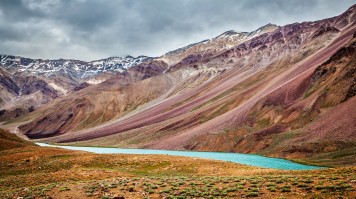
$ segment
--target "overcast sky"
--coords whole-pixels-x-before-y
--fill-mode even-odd
[[[356,0],[208,0],[62,0],[0,0],[0,54],[18,55],[33,58],[53,59],[60,58],[69,58],[87,60],[93,60],[112,56],[137,55],[160,56],[166,52],[195,42],[214,37],[228,30],[245,31],[251,31],[268,23],[282,25],[297,22],[317,20],[338,15],[354,4]]]

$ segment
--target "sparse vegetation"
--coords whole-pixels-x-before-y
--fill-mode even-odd
[[[0,156],[4,161],[0,162],[0,198],[15,198],[19,197],[32,198],[52,196],[60,197],[79,196],[83,198],[119,198],[123,197],[128,198],[239,198],[243,197],[252,198],[256,197],[269,198],[278,198],[282,193],[284,197],[295,196],[296,193],[312,197],[314,193],[320,196],[334,197],[343,196],[350,197],[355,196],[355,187],[356,171],[354,167],[313,171],[282,171],[266,169],[260,169],[231,163],[169,156],[121,155],[99,155],[53,148],[40,148],[29,147],[25,148],[9,150],[0,152]],[[25,162],[28,156],[37,157],[36,161]]]

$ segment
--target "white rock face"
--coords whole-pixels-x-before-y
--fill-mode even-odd
[[[69,91],[64,88],[56,84],[51,82],[52,83],[49,83],[50,86],[56,90],[62,92],[60,93],[65,94]]]

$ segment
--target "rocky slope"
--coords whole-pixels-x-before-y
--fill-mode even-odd
[[[23,147],[28,146],[36,146],[36,145],[29,141],[23,140],[25,139],[20,138],[13,134],[9,132],[2,129],[0,129],[0,151]]]
[[[247,114],[243,125],[233,129],[225,129],[224,133],[198,136],[187,147],[198,150],[205,150],[213,148],[216,150],[230,150],[248,153],[262,153],[268,155],[281,156],[295,158],[299,158],[316,154],[327,153],[338,151],[343,158],[353,158],[354,154],[349,150],[354,150],[356,146],[355,140],[356,124],[356,118],[354,113],[356,101],[354,88],[356,73],[355,75],[356,59],[356,38],[353,38],[347,45],[339,50],[325,62],[317,67],[314,71],[306,75],[301,76],[291,81],[259,100]],[[234,140],[228,139],[234,136]],[[216,144],[218,141],[221,145]]]
[[[0,103],[0,120],[7,120],[18,117],[33,111],[39,107],[58,97],[64,93],[59,91],[54,88],[44,79],[36,76],[18,75],[14,75],[5,70],[0,69],[0,86],[1,90]]]
[[[188,63],[193,63],[217,53],[235,46],[239,44],[249,40],[262,34],[274,31],[279,27],[271,23],[264,26],[254,31],[250,32],[239,32],[232,30],[225,32],[218,36],[214,38],[209,39],[177,49],[178,50],[171,51],[162,56],[161,59],[168,63],[170,65],[184,65]]]
[[[84,88],[70,95],[62,97],[15,121],[28,121],[19,127],[20,131],[30,138],[51,142],[75,142],[75,144],[166,149],[175,149],[231,151],[250,153],[260,153],[273,156],[299,158],[315,157],[324,153],[324,158],[336,155],[336,159],[352,160],[356,139],[353,113],[355,105],[355,51],[356,7],[354,6],[341,15],[331,18],[313,22],[295,23],[280,27],[268,25],[252,33],[227,32],[211,40],[191,45],[137,65],[97,85]]]
[[[153,60],[150,57],[140,56],[136,58],[131,56],[121,57],[112,57],[105,59],[88,62],[76,60],[67,60],[63,59],[55,60],[32,59],[15,56],[0,55],[0,70],[1,79],[0,85],[3,89],[1,90],[0,109],[0,120],[4,121],[24,115],[61,96],[65,96],[69,93],[74,92],[91,85],[100,83],[119,74],[122,74],[132,67]]]

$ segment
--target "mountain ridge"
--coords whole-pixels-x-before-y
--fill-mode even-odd
[[[95,75],[107,71],[112,71],[123,72],[128,69],[143,62],[153,59],[146,56],[131,57],[133,56],[117,57],[111,57],[103,59],[95,60],[86,62],[86,61],[77,60],[73,59],[55,59],[51,60],[47,59],[34,59],[26,58],[18,56],[4,55],[0,55],[0,64],[6,69],[13,73],[18,72],[28,72],[32,74],[49,76],[56,72],[63,73],[73,73],[73,77],[80,79],[86,78],[91,75]]]

